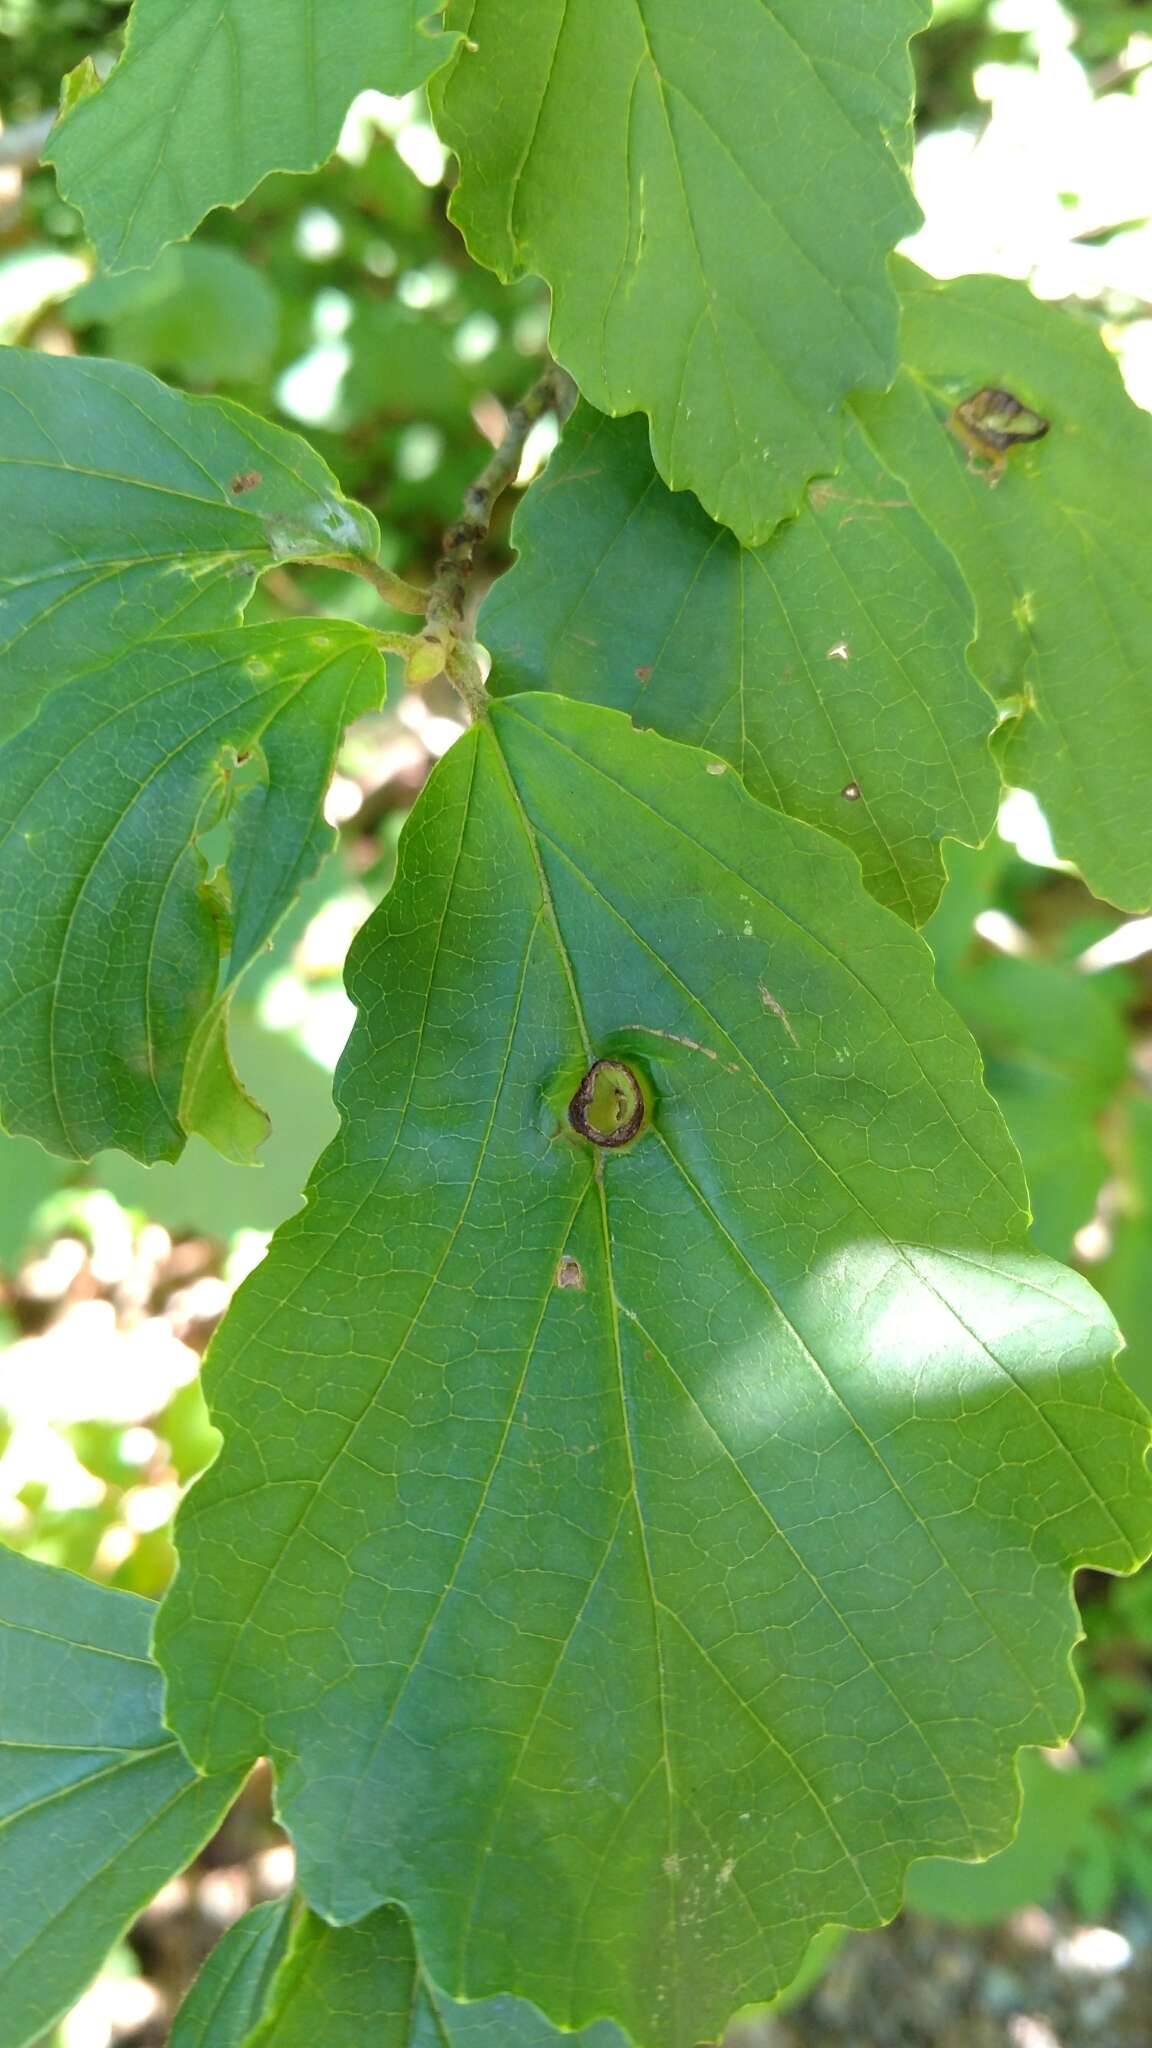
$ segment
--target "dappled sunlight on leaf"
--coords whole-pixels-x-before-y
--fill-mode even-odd
[[[396,887],[355,942],[348,985],[362,1012],[339,1074],[343,1132],[316,1171],[306,1212],[280,1233],[219,1338],[208,1389],[226,1447],[182,1515],[180,1574],[158,1632],[174,1725],[204,1766],[271,1750],[312,1903],[343,1919],[395,1898],[413,1914],[433,1979],[455,1997],[515,1989],[569,2027],[610,2008],[640,2038],[690,2044],[787,1979],[824,1921],[866,1925],[895,1910],[911,1857],[997,1848],[1015,1815],[1014,1751],[1066,1735],[1076,1713],[1067,1568],[1080,1558],[1127,1570],[1152,1532],[1138,1408],[1107,1366],[1115,1332],[1084,1283],[1028,1253],[1019,1165],[979,1078],[974,1047],[931,987],[926,949],[864,893],[849,855],[613,713],[538,696],[507,700],[450,751],[409,822]],[[596,1057],[645,1077],[649,1118],[615,1155],[577,1137],[569,1105]],[[533,1914],[531,1954],[514,1932]]]

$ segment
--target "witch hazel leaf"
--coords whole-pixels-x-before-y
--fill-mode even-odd
[[[231,1055],[228,1027],[232,990],[228,989],[205,1014],[184,1056],[178,1122],[182,1131],[202,1134],[221,1155],[239,1164],[251,1164],[271,1133],[271,1120],[238,1074]]]
[[[0,1925],[0,2048],[27,2048],[76,1999],[130,1921],[213,1834],[241,1786],[239,1774],[199,1778],[161,1721],[160,1676],[147,1654],[153,1604],[26,1559],[0,1546]]]
[[[266,2003],[263,2019],[245,2039],[244,2048],[311,2048],[319,2039],[329,2048],[398,2048],[565,2048],[630,2048],[625,2038],[610,2022],[598,2023],[574,2038],[562,2034],[528,2004],[506,1996],[471,2004],[457,2004],[437,1990],[420,1967],[408,1925],[398,1912],[385,1908],[353,1926],[332,1927],[311,1912],[302,1915]]]
[[[51,693],[35,719],[0,748],[0,1103],[7,1128],[82,1159],[112,1143],[144,1160],[178,1157],[188,1129],[181,1117],[191,1104],[195,1126],[218,1135],[221,1084],[230,1072],[217,1035],[209,1038],[207,1071],[197,1059],[193,1085],[186,1086],[188,1054],[203,1043],[207,1015],[275,925],[332,839],[321,809],[344,726],[384,695],[383,661],[370,633],[342,622],[307,620],[151,640]],[[262,866],[247,872],[228,919],[220,895],[208,889],[203,837],[229,815],[237,763],[258,753],[264,779],[235,798],[240,815],[256,795],[261,802]],[[252,1106],[237,1096],[223,1115],[242,1157]]]
[[[292,1935],[293,1900],[287,1896],[252,1907],[227,1930],[212,1950],[174,2018],[169,2048],[245,2048],[252,2031],[263,2018],[271,1989]]]
[[[315,620],[248,629],[238,623],[258,574],[281,561],[338,556],[373,562],[380,542],[372,516],[343,498],[329,470],[304,443],[231,405],[182,397],[124,366],[0,351],[0,443],[8,493],[0,551],[0,645],[6,673],[0,732],[0,1110],[6,1127],[74,1158],[113,1144],[145,1160],[176,1157],[189,1130],[200,1129],[232,1157],[249,1158],[267,1123],[233,1076],[224,1033],[227,994],[331,843],[321,802],[345,722],[381,701],[385,674],[374,640],[364,628]],[[224,821],[232,841],[227,871],[211,867],[200,845]]]
[[[709,514],[755,545],[796,508],[809,477],[839,467],[841,402],[852,388],[886,386],[895,371],[897,312],[886,257],[919,218],[906,173],[914,92],[908,40],[929,23],[927,0],[877,0],[849,10],[835,0],[710,0],[705,33],[698,0],[637,0],[628,7],[578,0],[453,0],[446,21],[462,35],[455,58],[433,87],[438,128],[462,165],[451,209],[473,255],[506,278],[535,270],[554,290],[553,351],[601,411],[649,414],[655,464],[668,484],[694,490]]]
[[[1133,911],[1152,907],[1152,720],[1149,716],[1147,646],[1152,627],[1152,586],[1142,507],[1152,493],[1152,420],[1127,397],[1117,365],[1091,326],[1033,298],[1025,284],[987,276],[940,283],[901,261],[896,270],[903,307],[902,372],[890,394],[853,401],[872,444],[956,558],[976,599],[978,632],[972,658],[978,675],[1016,717],[1005,728],[1001,753],[1007,779],[1037,794],[1062,856],[1074,862],[1097,895]]]
[[[1076,1718],[1070,1567],[1131,1568],[1152,1544],[1146,1417],[1109,1364],[1117,1333],[1086,1283],[1030,1251],[1021,1171],[963,1025],[933,989],[928,949],[866,893],[844,848],[755,801],[712,755],[634,730],[618,712],[531,694],[502,701],[439,764],[404,833],[397,884],[355,943],[348,985],[361,1013],[337,1081],[343,1129],[216,1340],[208,1388],[225,1447],[181,1512],[181,1569],[157,1627],[171,1722],[202,1768],[272,1756],[309,1903],[339,1923],[394,1902],[410,1916],[423,1968],[448,1998],[525,1997],[563,2029],[609,2017],[649,2048],[690,2048],[790,1979],[817,1928],[871,1925],[896,1911],[914,1857],[990,1854],[1012,1831],[1019,1747],[1062,1740]]]
[[[455,40],[439,29],[427,0],[325,0],[322,26],[310,0],[158,0],[135,0],[121,60],[102,85],[85,66],[81,92],[68,94],[46,155],[56,165],[62,195],[79,208],[105,268],[116,272],[147,266],[167,244],[187,238],[211,208],[238,205],[271,171],[311,171],[333,154],[348,107],[359,92],[372,89],[399,96],[419,86],[451,53]]]
[[[284,1904],[255,1908],[234,1927],[213,1953],[177,2017],[170,2048],[311,2048],[318,2039],[328,2048],[391,2048],[566,2048],[631,2048],[627,2036],[609,2020],[595,2022],[575,2035],[559,2030],[528,2002],[503,1995],[472,2002],[453,2001],[435,1986],[420,1965],[408,1925],[395,1909],[383,1908],[351,1926],[334,1927],[309,1910],[300,1914],[273,1982],[267,1980],[272,1941],[283,1947],[286,1930]],[[816,1971],[819,1946],[806,1968]]]
[[[948,836],[979,843],[994,826],[1001,781],[988,745],[997,712],[966,664],[975,621],[968,591],[901,483],[880,464],[850,421],[841,473],[812,487],[800,514],[754,551],[714,526],[690,495],[669,493],[654,474],[642,422],[608,420],[583,406],[568,424],[560,448],[516,515],[517,564],[488,594],[477,628],[495,663],[489,688],[500,694],[543,688],[628,711],[635,724],[716,749],[761,799],[844,840],[858,854],[870,892],[913,923],[922,923],[936,905],[944,880],[941,844]]]
[[[341,553],[375,559],[380,538],[372,515],[342,497],[334,475],[305,442],[231,403],[178,395],[141,370],[102,360],[60,358],[7,347],[0,350],[0,458],[6,515],[0,542],[0,650],[5,672],[0,735],[27,721],[47,692],[157,635],[238,623],[259,574],[278,563]]]

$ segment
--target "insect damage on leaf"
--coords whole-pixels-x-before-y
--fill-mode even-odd
[[[970,467],[974,455],[991,463],[995,482],[1003,472],[1008,452],[1012,447],[1041,440],[1050,432],[1050,421],[1025,405],[1009,391],[988,386],[958,404],[950,417],[949,426],[968,451]]]
[[[611,1149],[625,1146],[638,1136],[647,1121],[647,1105],[642,1084],[632,1069],[620,1060],[602,1059],[596,1061],[585,1074],[568,1107],[569,1122],[577,1133],[598,1147]]]

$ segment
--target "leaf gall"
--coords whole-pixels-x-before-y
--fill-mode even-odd
[[[573,1130],[599,1148],[614,1149],[627,1145],[640,1133],[648,1117],[644,1089],[633,1070],[621,1060],[600,1059],[588,1069],[568,1106],[568,1117]]]
[[[990,463],[997,477],[1003,471],[1008,451],[1014,446],[1039,441],[1050,432],[1050,421],[1025,405],[1011,393],[999,388],[985,387],[957,405],[949,419],[949,427],[968,450],[970,467],[973,455],[982,457]]]

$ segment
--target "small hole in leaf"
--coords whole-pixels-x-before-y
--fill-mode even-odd
[[[850,782],[841,790],[841,795],[844,800],[853,802],[861,799],[862,792],[858,783]]]

